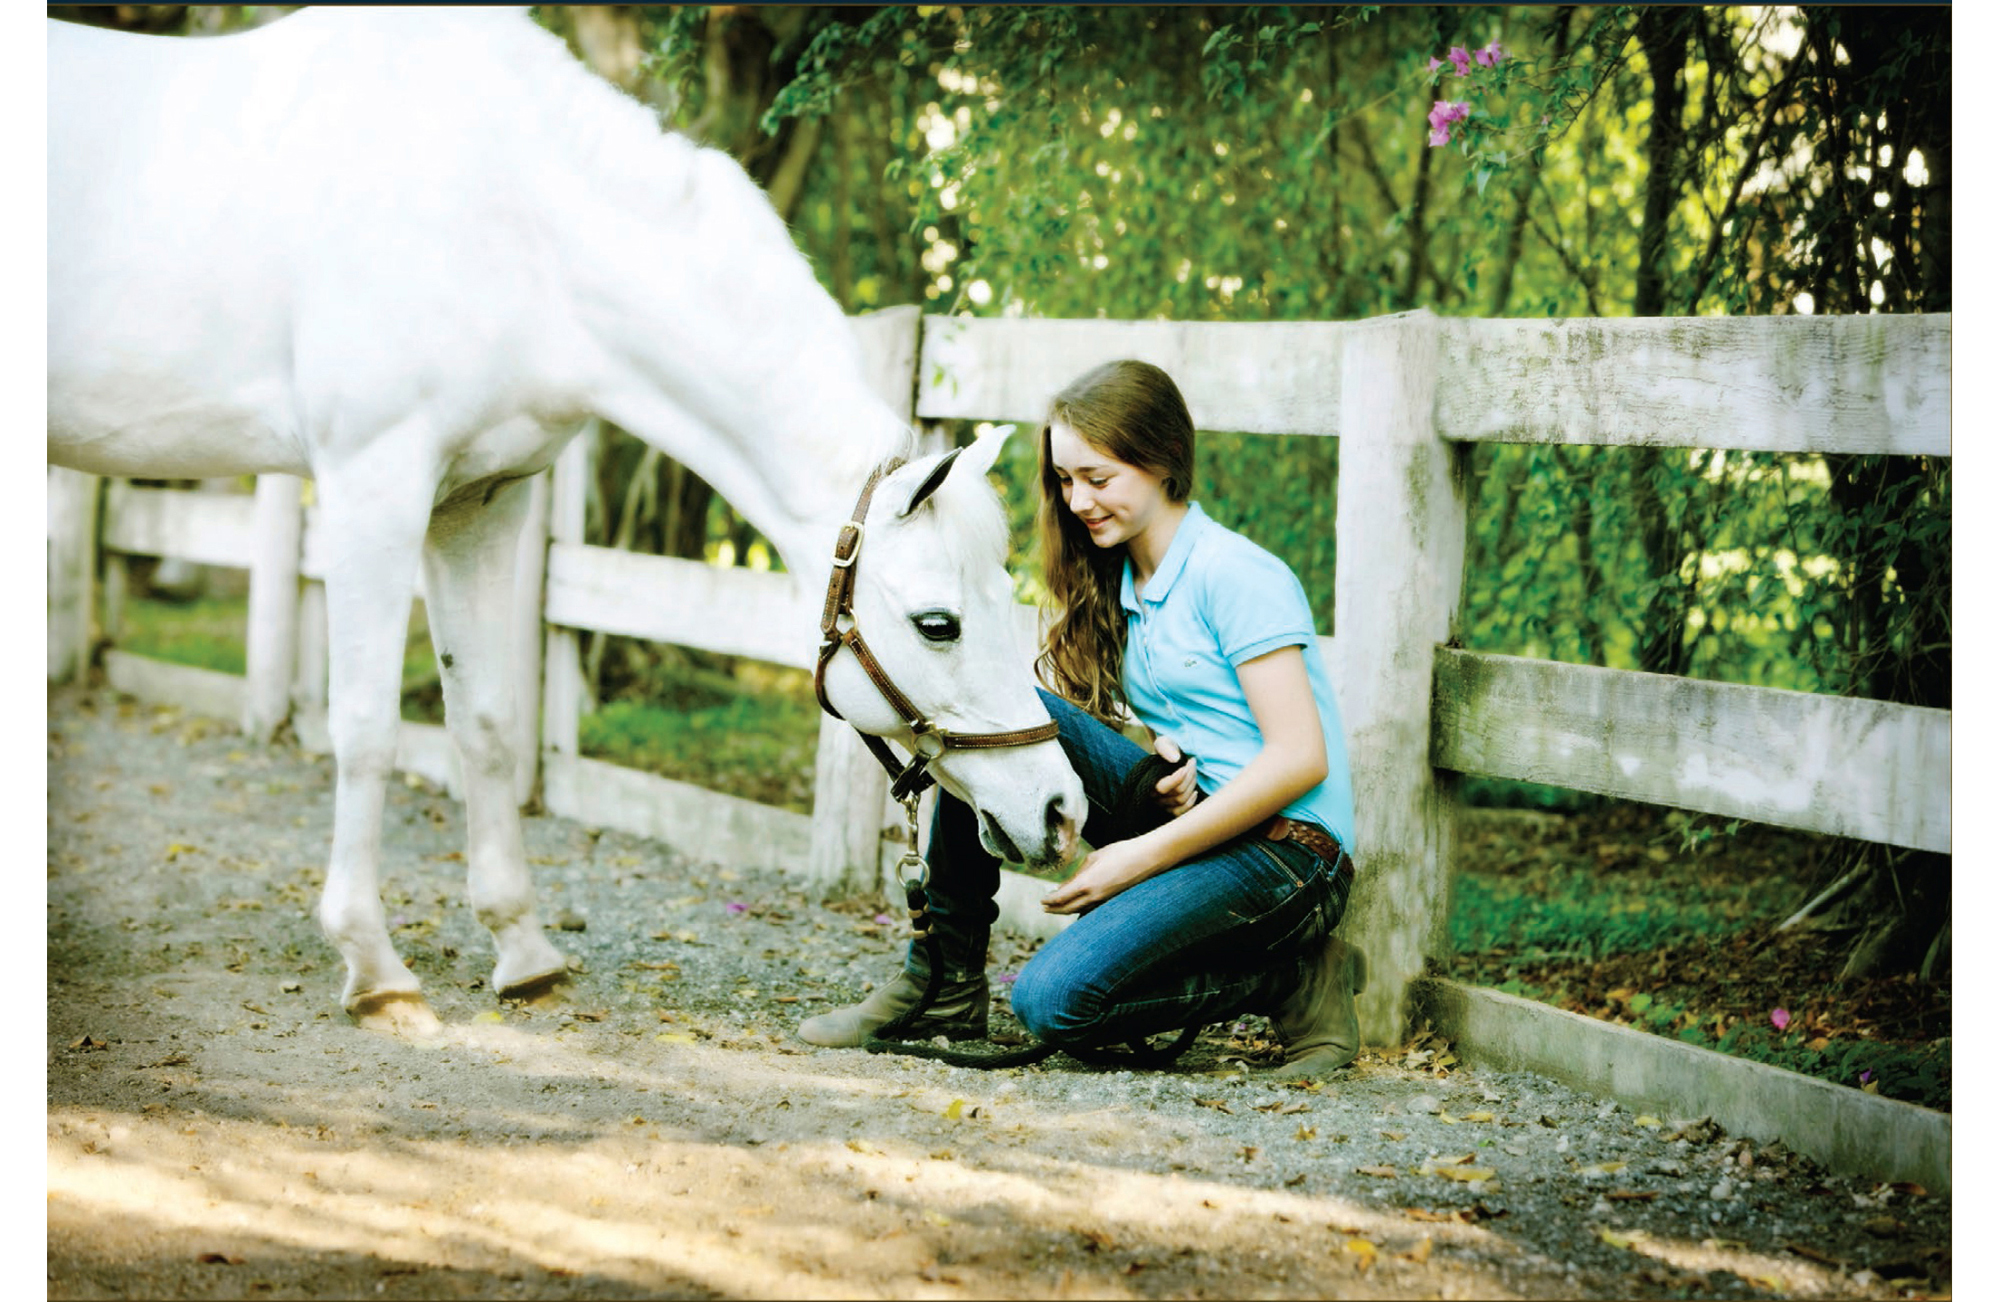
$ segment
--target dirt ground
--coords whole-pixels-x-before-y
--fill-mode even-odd
[[[1058,1059],[996,1073],[803,1045],[791,1032],[801,1017],[849,1001],[893,968],[898,928],[871,905],[822,906],[768,867],[691,863],[663,845],[539,816],[526,829],[544,906],[578,971],[561,990],[531,1002],[497,1001],[484,986],[491,950],[463,902],[460,807],[440,791],[398,779],[389,791],[384,892],[399,945],[447,1026],[435,1040],[409,1044],[357,1031],[338,1009],[339,963],[311,917],[331,819],[331,763],[284,745],[256,748],[214,721],[73,687],[48,699],[47,1288],[50,1297],[1885,1297],[1939,1296],[1951,1290],[1951,1199],[1818,1171],[1790,1154],[1734,1140],[1698,1118],[1640,1116],[1533,1076],[1468,1070],[1436,1042],[1377,1047],[1323,1089],[1277,1088],[1261,1080],[1271,1050],[1260,1021],[1215,1028],[1171,1071],[1120,1072]],[[992,956],[1000,993],[1031,948],[998,939]]]

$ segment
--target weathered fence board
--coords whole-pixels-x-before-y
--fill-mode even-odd
[[[772,867],[801,874],[806,870],[810,844],[809,816],[667,778],[587,758],[544,752],[543,801],[552,813],[589,825],[656,839],[697,860],[759,868]]]
[[[147,701],[172,704],[188,712],[219,719],[238,720],[242,715],[246,692],[246,679],[234,674],[188,666],[108,648],[102,654],[106,681],[114,690]]]
[[[1356,326],[1343,323],[1242,323],[931,317],[925,317],[918,381],[917,415],[927,419],[975,419],[1040,423],[1053,393],[1095,365],[1127,357],[1147,361],[1168,370],[1184,394],[1196,428],[1250,433],[1332,435],[1341,427],[1341,343]]]
[[[260,742],[269,740],[288,715],[297,667],[300,612],[300,564],[303,523],[302,480],[289,475],[267,474],[258,477],[254,498],[254,551],[245,558],[250,568],[246,648],[246,682],[241,726],[247,735]]]
[[[665,642],[803,668],[812,666],[817,637],[818,606],[788,574],[720,568],[699,562],[574,543],[550,545],[544,618],[555,624]]]
[[[1450,378],[1436,392],[1437,433],[1445,439],[1788,451],[1950,455],[1950,317],[1938,316],[1728,317],[1537,320],[1456,320],[1446,326],[1442,373]]]
[[[250,567],[255,552],[256,506],[253,496],[138,487],[123,479],[109,480],[105,497],[104,546],[110,550],[150,556],[177,557],[199,563],[240,568]]]
[[[1429,405],[1439,382],[1439,321],[1426,310],[1366,323],[1348,332],[1340,363],[1346,374],[1340,424],[1357,435],[1342,441],[1336,535],[1341,564],[1335,577],[1336,658],[1329,666],[1339,697],[1350,757],[1356,817],[1356,882],[1343,931],[1367,949],[1371,982],[1358,1003],[1364,1039],[1373,1044],[1398,1044],[1405,1034],[1405,993],[1429,957],[1443,953],[1452,818],[1430,761],[1432,647],[1451,638],[1458,610],[1466,539],[1463,452],[1433,435]]]
[[[79,674],[90,664],[95,543],[100,478],[63,467],[49,466],[47,478],[47,510],[48,680],[61,682]]]
[[[1463,772],[1532,781],[1726,816],[1946,853],[1951,849],[1950,712],[1882,702],[1438,649],[1432,712],[1432,759],[1438,766]]]
[[[1761,1142],[1777,1140],[1833,1170],[1881,1181],[1910,1180],[1943,1197],[1952,1189],[1951,1115],[1560,1009],[1496,991],[1428,978],[1417,985],[1417,1012],[1469,1062],[1502,1070],[1535,1072],[1599,1096],[1616,1098],[1637,1111],[1684,1117],[1707,1115],[1727,1132]]]

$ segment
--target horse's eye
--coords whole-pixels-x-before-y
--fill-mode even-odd
[[[938,610],[923,612],[912,616],[912,622],[923,637],[934,642],[952,642],[959,639],[961,631],[958,617],[950,612]]]

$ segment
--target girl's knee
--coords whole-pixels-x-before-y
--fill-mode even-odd
[[[1022,972],[1012,987],[1011,1004],[1015,1016],[1031,1034],[1044,1043],[1059,1045],[1074,1044],[1089,1040],[1099,1021],[1098,1002],[1076,986],[1030,963]]]

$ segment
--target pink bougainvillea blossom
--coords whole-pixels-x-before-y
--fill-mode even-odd
[[[1434,76],[1443,63],[1442,59],[1435,57],[1431,57],[1428,62],[1428,67],[1427,71]]]
[[[1463,77],[1469,75],[1473,57],[1462,47],[1453,46],[1448,52],[1446,56],[1454,66],[1458,76]]]
[[[1469,103],[1462,101],[1436,101],[1428,116],[1430,131],[1429,144],[1434,147],[1449,143],[1451,125],[1466,119],[1469,113]]]
[[[1499,40],[1496,38],[1487,45],[1474,53],[1474,57],[1481,66],[1494,67],[1507,57],[1507,52]]]
[[[1791,1016],[1786,1009],[1780,1007],[1773,1009],[1771,1015],[1771,1022],[1778,1030],[1783,1031],[1789,1024]]]

